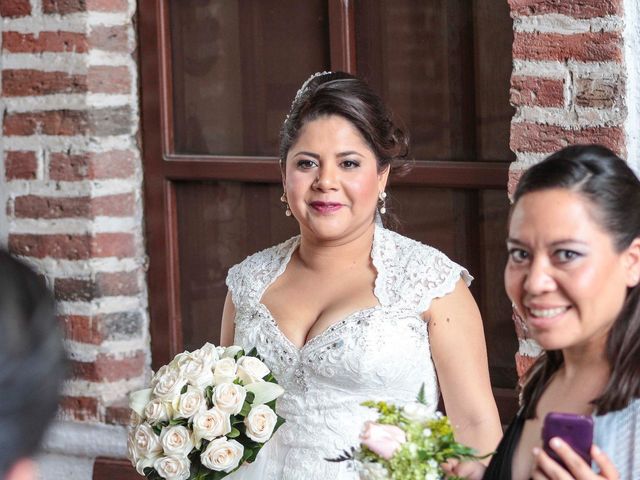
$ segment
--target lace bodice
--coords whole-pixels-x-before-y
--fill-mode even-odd
[[[380,305],[352,313],[299,348],[292,344],[279,329],[275,320],[261,299],[268,286],[284,271],[299,242],[299,237],[294,237],[279,245],[254,254],[230,270],[227,282],[236,311],[235,324],[235,343],[248,350],[255,347],[286,391],[277,404],[278,413],[287,421],[262,451],[254,464],[240,469],[233,478],[252,479],[356,479],[345,464],[324,461],[355,445],[363,423],[374,416],[370,410],[360,405],[364,400],[385,400],[400,404],[414,399],[422,384],[435,410],[439,394],[434,367],[431,358],[427,326],[420,315],[429,308],[433,299],[450,293],[461,276],[469,283],[472,279],[465,270],[437,250],[376,225],[371,256],[377,274],[374,291]]]

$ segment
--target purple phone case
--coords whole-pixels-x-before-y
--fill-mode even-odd
[[[590,465],[591,461],[590,449],[593,442],[593,421],[591,417],[583,416],[574,414],[550,412],[545,416],[542,432],[543,447],[545,452],[552,458],[561,465],[566,468],[564,464],[549,445],[549,441],[554,437],[559,437],[566,442]]]

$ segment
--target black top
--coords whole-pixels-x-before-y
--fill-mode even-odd
[[[482,480],[512,480],[512,466],[513,456],[524,426],[524,409],[522,407],[510,424],[488,466]]]

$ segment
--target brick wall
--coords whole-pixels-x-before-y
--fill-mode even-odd
[[[638,51],[625,53],[625,41],[630,42],[633,34],[629,28],[636,17],[629,12],[638,9],[633,0],[625,4],[624,0],[509,0],[514,25],[513,66],[510,99],[516,110],[511,126],[510,146],[517,158],[510,168],[509,191],[510,196],[524,170],[559,148],[576,143],[602,143],[624,157],[628,155],[637,157],[637,152],[628,150],[630,133],[637,136],[637,126],[628,124],[628,91],[638,87],[636,79],[629,79],[628,68],[638,55]],[[520,351],[517,357],[518,373],[522,374],[539,352],[539,348],[528,336],[524,324],[516,315],[514,319],[520,341]],[[631,87],[628,81],[636,82]]]
[[[136,60],[135,0],[0,0],[2,32],[1,46],[2,136],[0,195],[0,240],[46,275],[59,302],[59,321],[66,334],[66,344],[71,360],[71,379],[65,384],[59,419],[47,443],[49,454],[42,458],[43,478],[91,479],[92,456],[125,456],[124,426],[129,416],[124,402],[127,392],[143,385],[149,373],[150,359],[142,224],[141,165],[139,144],[138,79]]]

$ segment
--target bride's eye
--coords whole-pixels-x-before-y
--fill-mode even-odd
[[[360,162],[359,162],[355,160],[344,160],[341,164],[343,168],[350,169],[356,168],[360,166]]]
[[[515,263],[522,263],[529,259],[529,253],[522,249],[518,248],[510,248],[508,251],[509,258]]]
[[[308,159],[301,159],[297,161],[297,167],[301,169],[310,169],[315,167],[316,165],[317,167],[316,162],[313,161]]]

